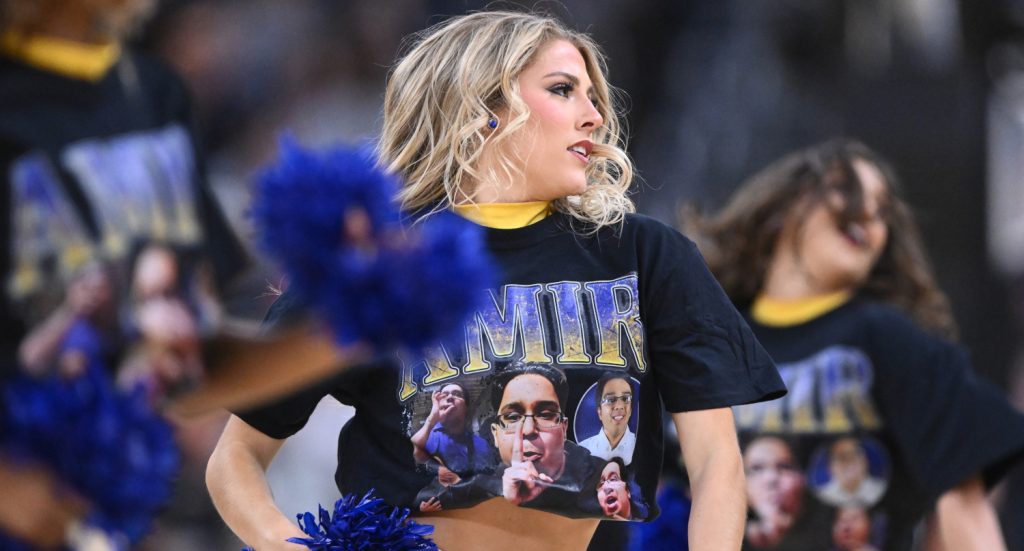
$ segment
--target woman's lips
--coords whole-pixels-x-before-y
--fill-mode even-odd
[[[575,157],[585,164],[589,163],[589,157],[582,154],[577,151],[570,149],[569,152]]]
[[[582,140],[567,148],[568,151],[585,164],[589,162],[589,157],[592,151],[593,145],[589,140]]]
[[[849,245],[858,248],[868,248],[867,236],[867,232],[861,224],[857,223],[850,223],[844,228],[837,228]]]

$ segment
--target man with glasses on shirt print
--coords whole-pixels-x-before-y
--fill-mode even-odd
[[[454,473],[464,476],[493,467],[493,452],[485,440],[472,432],[471,414],[472,410],[467,389],[460,382],[446,383],[431,395],[431,410],[420,429],[410,439],[413,445],[414,456],[418,463],[426,463],[432,460],[436,461],[443,470],[441,476],[447,471],[451,473],[448,482],[453,483],[458,481]]]
[[[502,495],[513,504],[556,511],[571,516],[592,516],[597,507],[594,491],[605,462],[567,439],[567,421],[562,408],[568,398],[568,384],[562,372],[546,364],[516,362],[496,375],[492,387],[492,403],[496,411],[495,421],[491,426],[494,442],[502,461],[493,480],[493,492]]]
[[[427,464],[437,471],[437,479],[419,492],[417,502],[421,511],[430,512],[443,510],[458,502],[472,498],[472,488],[457,486],[466,478],[478,473],[490,473],[496,461],[491,447],[483,438],[473,432],[471,415],[473,411],[467,389],[461,382],[446,383],[431,395],[431,409],[421,428],[410,438],[413,445],[413,453],[417,462]]]
[[[597,414],[603,427],[597,434],[582,441],[579,445],[589,450],[592,455],[608,460],[617,457],[621,458],[626,466],[631,463],[637,436],[628,428],[632,412],[633,391],[627,374],[620,372],[610,372],[603,375],[597,384]]]

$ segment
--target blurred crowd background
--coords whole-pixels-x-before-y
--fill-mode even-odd
[[[1024,4],[1024,0],[566,0],[523,4],[546,11],[593,35],[609,55],[611,81],[625,92],[631,152],[641,175],[634,195],[641,212],[675,224],[680,203],[693,202],[705,209],[717,208],[744,178],[786,152],[836,135],[859,138],[891,160],[902,177],[904,195],[915,208],[940,283],[950,296],[964,342],[972,349],[977,372],[1005,388],[1024,408]],[[311,146],[373,139],[378,129],[385,77],[406,36],[457,13],[514,4],[465,0],[163,0],[157,14],[134,40],[139,47],[167,61],[187,80],[198,106],[211,183],[242,236],[251,236],[244,218],[252,173],[275,154],[278,135],[286,129]],[[283,511],[297,513],[333,503],[336,433],[349,412],[336,403],[325,402],[309,427],[287,445],[272,468],[271,481]],[[177,500],[147,544],[148,549],[240,549],[214,512],[202,484],[203,450],[216,430],[200,434]],[[1024,549],[1024,473],[1017,473],[998,495],[1010,549]],[[258,318],[267,304],[258,289],[278,277],[269,265],[252,281],[252,294],[235,298],[236,311]]]

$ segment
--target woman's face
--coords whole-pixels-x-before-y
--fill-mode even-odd
[[[764,518],[776,511],[795,515],[800,509],[803,502],[804,478],[787,444],[778,438],[766,437],[753,441],[746,447],[743,458],[747,484],[748,500],[751,507]]]
[[[844,204],[845,199],[837,191],[828,196],[824,202],[812,206],[809,213],[805,207],[798,207],[790,214],[788,238],[793,241],[786,243],[785,237],[780,239],[779,247],[795,247],[797,261],[809,282],[822,293],[853,289],[864,283],[885,247],[888,236],[888,229],[882,213],[888,196],[887,186],[883,176],[876,166],[862,160],[855,160],[852,164],[862,185],[864,212],[861,218],[843,226],[836,213]]]
[[[603,124],[603,118],[594,105],[592,83],[580,51],[568,41],[557,38],[540,49],[535,60],[522,71],[518,78],[519,92],[530,113],[527,123],[500,146],[510,159],[521,159],[521,175],[509,186],[499,184],[491,190],[481,189],[477,200],[483,202],[547,201],[583,193],[587,184],[586,171],[593,145],[591,141],[592,133]],[[500,111],[498,133],[507,121]],[[480,168],[487,168],[488,157],[485,152]]]

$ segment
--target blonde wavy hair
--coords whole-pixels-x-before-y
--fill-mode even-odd
[[[405,180],[397,198],[405,211],[431,214],[452,207],[460,197],[473,198],[466,186],[470,181],[510,181],[523,170],[523,158],[496,147],[522,129],[531,115],[518,90],[518,77],[544,46],[554,39],[566,39],[580,50],[593,85],[596,107],[605,121],[591,136],[594,146],[587,169],[587,188],[583,194],[554,200],[553,207],[597,228],[622,222],[624,214],[636,210],[627,193],[635,170],[625,151],[618,108],[618,92],[607,83],[605,58],[592,38],[571,30],[551,17],[530,13],[487,11],[452,18],[413,36],[407,52],[393,68],[389,76],[384,101],[384,124],[377,152],[383,166]],[[494,147],[497,163],[483,175],[476,167],[485,147]],[[492,132],[486,125],[498,110],[504,110],[502,132]]]

